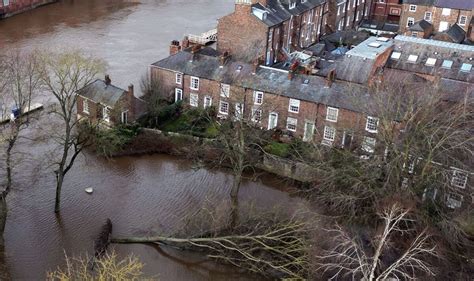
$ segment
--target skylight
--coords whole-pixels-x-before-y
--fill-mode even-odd
[[[470,72],[472,68],[472,64],[464,63],[463,63],[460,70],[463,72]]]
[[[453,61],[449,60],[444,60],[442,64],[442,68],[451,69],[452,65],[453,65]]]
[[[303,84],[309,84],[309,79],[305,79],[303,82]]]
[[[393,52],[391,56],[392,59],[398,59],[396,60],[400,59],[401,55],[401,53],[399,52]]]
[[[376,42],[372,42],[367,45],[374,48],[378,48],[382,45],[381,44]]]
[[[418,57],[417,55],[409,55],[408,60],[409,62],[413,62],[413,63],[417,61]]]
[[[429,66],[434,66],[436,63],[437,59],[433,58],[428,58],[426,62],[426,65]]]
[[[379,37],[375,40],[382,42],[388,42],[389,40],[389,38],[385,37]]]

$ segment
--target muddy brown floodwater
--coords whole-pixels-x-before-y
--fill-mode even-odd
[[[64,264],[64,252],[73,257],[93,251],[93,241],[107,217],[114,221],[114,235],[142,235],[172,230],[183,217],[198,210],[205,200],[219,202],[227,199],[232,178],[223,172],[204,169],[195,169],[186,161],[168,156],[158,155],[120,158],[109,161],[89,155],[80,158],[68,176],[63,191],[62,211],[59,219],[53,214],[54,200],[54,178],[47,159],[51,144],[24,144],[22,159],[15,172],[15,190],[8,196],[10,209],[5,235],[5,257],[2,262],[13,280],[43,280],[46,271]],[[105,60],[114,84],[125,87],[130,83],[138,84],[141,75],[145,73],[148,65],[166,56],[169,42],[188,33],[199,33],[215,28],[217,18],[231,11],[235,0],[150,0],[134,1],[112,0],[65,0],[4,20],[0,20],[0,51],[44,49],[55,50],[79,48]],[[145,264],[145,272],[164,280],[261,280],[258,276],[243,274],[234,268],[207,261],[202,255],[179,251],[164,247],[160,249],[145,245],[122,245],[114,247],[121,256],[134,252]],[[271,181],[257,182],[243,182],[240,195],[241,202],[251,202],[264,208],[286,205],[294,205],[296,200],[281,190],[281,183]],[[94,195],[87,195],[83,190],[87,187],[94,187]],[[48,120],[44,117],[40,126],[47,126]]]

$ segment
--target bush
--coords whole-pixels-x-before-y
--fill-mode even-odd
[[[289,156],[290,150],[290,145],[273,141],[264,147],[264,150],[268,153],[272,154],[279,157],[286,158]]]
[[[109,129],[97,129],[94,137],[93,138],[93,146],[98,154],[105,156],[112,156],[118,152],[119,152],[138,135],[139,131],[139,127],[134,125],[122,125]]]

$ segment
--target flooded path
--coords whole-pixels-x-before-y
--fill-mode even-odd
[[[64,264],[64,253],[74,256],[92,252],[94,239],[107,217],[114,222],[114,235],[140,235],[172,230],[178,227],[182,218],[197,211],[204,201],[221,202],[227,199],[232,178],[223,172],[204,169],[194,169],[186,161],[168,156],[159,155],[135,157],[125,157],[109,161],[89,155],[80,158],[71,172],[67,176],[63,191],[62,211],[59,219],[53,214],[54,200],[54,180],[46,151],[51,149],[50,144],[34,145],[29,144],[26,148],[15,174],[15,189],[9,196],[8,202],[10,209],[5,235],[5,264],[11,277],[16,280],[43,280],[46,271]],[[77,48],[105,60],[114,84],[125,88],[129,83],[138,84],[148,65],[166,56],[170,41],[189,33],[200,33],[215,27],[217,18],[231,11],[235,0],[148,0],[136,1],[114,0],[65,0],[4,20],[0,21],[0,50],[29,50],[40,49],[57,50]],[[164,280],[260,280],[256,276],[241,274],[234,268],[209,262],[200,255],[164,248],[160,249],[145,245],[121,245],[114,247],[121,256],[134,253],[146,264],[144,272]],[[267,208],[284,205],[294,205],[296,199],[290,198],[288,194],[275,188],[281,185],[277,182],[248,182],[243,183],[240,194],[241,202],[252,202],[256,205]],[[95,191],[91,196],[84,192],[85,187],[93,187]],[[40,126],[49,126],[46,118]]]

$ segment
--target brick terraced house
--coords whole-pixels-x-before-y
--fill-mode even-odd
[[[11,16],[22,12],[33,9],[37,7],[58,1],[56,0],[0,0],[0,19],[3,18]]]
[[[457,25],[467,33],[467,38],[473,39],[472,28],[474,9],[474,1],[470,0],[404,0],[403,3],[402,14],[400,22],[400,34],[411,35],[417,37],[424,37],[414,33],[409,34],[410,27],[419,21],[424,20],[432,24],[434,33],[440,33],[448,31],[453,25]]]
[[[100,123],[108,126],[112,126],[120,123],[125,124],[133,122],[144,113],[145,105],[143,101],[134,96],[134,88],[131,84],[127,90],[122,89],[111,84],[110,78],[106,75],[105,80],[98,79],[87,85],[83,88],[77,91],[77,101],[76,106],[78,119],[88,120],[93,123]]]
[[[372,2],[375,0],[329,0],[331,6],[336,6],[335,9],[331,9],[331,13],[329,15],[330,23],[334,25],[333,30],[336,31],[349,30],[356,29],[364,20],[368,20],[370,18],[371,8]]]

